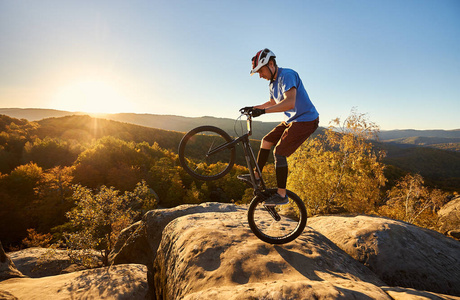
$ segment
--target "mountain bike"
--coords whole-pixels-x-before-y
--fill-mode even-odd
[[[196,179],[207,181],[221,178],[229,172],[234,165],[236,157],[236,145],[241,143],[250,175],[250,181],[246,181],[254,190],[254,197],[250,203],[248,210],[248,223],[253,233],[262,241],[273,244],[282,244],[290,242],[297,238],[304,230],[307,220],[307,211],[303,202],[293,191],[287,190],[290,204],[273,206],[264,205],[264,201],[278,190],[274,188],[267,188],[263,179],[261,171],[258,166],[249,138],[252,134],[252,111],[241,109],[239,120],[242,116],[246,116],[247,132],[236,138],[233,138],[223,130],[214,126],[200,126],[186,133],[179,144],[179,157],[180,163],[186,172]],[[260,176],[256,179],[255,172]]]

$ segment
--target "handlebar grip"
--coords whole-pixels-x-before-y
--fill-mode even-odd
[[[246,107],[242,108],[239,110],[241,114],[248,114],[252,112],[254,108],[255,107],[250,106],[252,107]]]

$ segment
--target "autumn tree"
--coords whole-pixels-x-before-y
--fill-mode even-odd
[[[27,162],[32,161],[36,163],[42,168],[47,169],[57,166],[71,166],[76,159],[79,153],[82,151],[80,145],[72,145],[72,143],[61,139],[47,137],[43,139],[36,139],[32,142],[27,142],[24,147],[24,151],[23,160]]]
[[[75,182],[88,187],[96,188],[102,185],[113,186],[118,189],[124,191],[133,189],[137,183],[146,178],[149,169],[153,159],[152,155],[153,149],[148,149],[150,146],[146,143],[137,144],[133,142],[128,142],[112,137],[104,137],[96,142],[94,146],[81,153],[78,158],[75,165],[74,180]]]
[[[24,119],[20,120],[3,115],[0,115],[0,172],[7,173],[11,172],[13,169],[21,164],[24,145],[29,141],[31,141],[35,136],[38,126],[38,124],[34,122],[29,122]]]
[[[305,201],[308,208],[312,214],[332,212],[336,209],[361,213],[374,211],[375,205],[379,198],[380,189],[385,183],[385,178],[383,172],[384,166],[380,161],[384,155],[383,151],[376,150],[370,140],[377,137],[378,127],[367,119],[366,115],[360,114],[354,110],[342,123],[338,118],[331,122],[331,126],[322,133],[304,143],[289,159],[290,169],[288,188],[293,190]]]
[[[437,218],[436,211],[443,205],[446,198],[446,193],[436,189],[431,190],[424,186],[424,182],[423,177],[419,174],[408,174],[386,193],[388,199],[385,204],[379,209],[379,213],[384,216],[405,221],[420,226],[430,228],[434,228]]]
[[[82,259],[87,264],[94,266],[96,262],[92,259],[91,251],[95,250],[100,251],[102,256],[104,265],[108,265],[108,256],[115,244],[117,237],[121,230],[130,225],[137,216],[144,210],[153,209],[156,204],[155,196],[148,188],[144,182],[140,182],[136,187],[133,192],[126,192],[122,194],[117,190],[103,186],[95,192],[87,188],[80,185],[74,186],[73,198],[77,206],[67,213],[70,222],[70,226],[74,231],[66,233],[66,242],[70,249],[79,250],[78,258]]]
[[[5,244],[20,242],[27,234],[26,229],[33,227],[33,221],[31,217],[33,213],[32,204],[35,198],[35,189],[38,185],[44,171],[34,163],[17,166],[10,174],[0,176],[0,234]]]
[[[39,232],[48,232],[54,227],[66,222],[65,213],[73,207],[72,193],[73,167],[64,167],[58,166],[44,171],[43,172],[38,184],[34,190],[35,194],[34,200],[31,204],[31,220],[33,220],[33,227]]]

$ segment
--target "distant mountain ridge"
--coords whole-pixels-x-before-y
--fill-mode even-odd
[[[0,113],[12,117],[19,119],[25,119],[29,121],[37,121],[48,118],[55,118],[74,115],[90,115],[99,118],[123,122],[148,127],[181,132],[187,132],[196,127],[204,125],[213,125],[223,129],[232,136],[240,135],[245,130],[246,126],[244,122],[236,122],[235,119],[219,118],[207,116],[199,117],[187,117],[172,115],[141,114],[131,113],[105,114],[91,114],[80,112],[72,112],[59,110],[26,108],[27,109],[17,108],[0,108]],[[254,121],[254,130],[252,138],[260,140],[267,133],[276,126],[279,122],[266,122]]]
[[[29,121],[37,121],[45,118],[56,117],[60,117],[72,115],[81,115],[86,113],[64,111],[52,109],[30,108],[0,108],[0,114],[6,115],[14,118],[21,119],[25,119]]]
[[[172,115],[142,114],[131,113],[120,113],[116,114],[94,115],[97,117],[149,127],[182,132],[186,132],[198,126],[205,125],[212,125],[220,127],[232,135],[235,135],[235,127],[241,132],[241,124],[235,124],[235,119],[221,118],[217,118],[208,116],[198,117],[187,117]],[[403,130],[382,130],[379,135],[380,140],[385,142],[390,141],[396,143],[419,145],[429,145],[451,143],[460,143],[460,129],[450,130],[420,130],[407,129]],[[26,119],[30,122],[52,117],[61,117],[71,115],[88,115],[88,113],[78,112],[73,112],[50,109],[24,108],[0,108],[0,114],[4,114],[19,119]],[[275,122],[266,122],[254,121],[255,132],[253,138],[260,139],[274,127],[279,123]],[[416,141],[411,142],[408,138],[431,138],[429,139],[424,139],[424,142]],[[442,138],[442,140],[435,140],[438,138]]]
[[[451,138],[460,139],[460,129],[450,130],[421,130],[408,129],[404,130],[390,130],[388,131],[382,130],[379,135],[380,139],[384,141],[388,140],[403,139],[414,137],[442,138]]]

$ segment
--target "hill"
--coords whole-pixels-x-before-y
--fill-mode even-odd
[[[186,132],[196,127],[203,125],[213,125],[222,128],[231,135],[236,135],[235,128],[239,133],[244,126],[243,122],[236,123],[234,119],[222,118],[217,118],[209,116],[197,117],[187,117],[171,115],[146,114],[126,113],[119,113],[117,114],[111,114],[95,115],[96,117],[149,127],[182,132]],[[403,147],[412,146],[422,146],[456,151],[460,151],[460,129],[454,130],[419,130],[407,129],[405,130],[382,130],[379,134],[379,141],[388,142]],[[25,119],[29,121],[36,121],[51,117],[60,117],[72,115],[84,115],[87,113],[48,109],[20,108],[0,108],[0,114],[4,114],[14,118]],[[253,138],[259,140],[275,126],[278,122],[267,122],[255,121]],[[236,110],[234,115],[237,116]]]
[[[460,139],[460,129],[452,130],[417,130],[409,129],[407,130],[382,130],[379,135],[380,140],[385,141],[399,139],[404,139],[414,137],[418,137],[441,138],[453,138]]]
[[[413,137],[401,138],[386,140],[383,142],[389,143],[402,148],[412,147],[416,146],[434,148],[460,152],[460,138],[452,137],[453,138],[443,137],[425,137],[415,136]]]
[[[419,147],[426,147],[460,152],[460,129],[455,130],[403,130],[381,131],[379,134],[380,141],[386,142],[398,147],[403,148],[418,146]]]
[[[129,142],[133,142],[140,143],[145,141],[151,144],[157,143],[162,148],[176,153],[180,142],[185,133],[181,132],[154,128],[116,121],[96,118],[85,115],[75,115],[71,116],[66,116],[58,118],[48,118],[35,122],[40,125],[37,131],[37,137],[44,139],[45,137],[60,138],[66,140],[77,140],[81,143],[90,143],[92,140],[101,138],[105,136],[111,136]],[[236,164],[246,165],[242,148],[237,146]],[[251,140],[251,144],[256,154],[260,145],[259,140]]]
[[[423,176],[427,185],[454,191],[460,189],[460,152],[450,151],[424,147],[402,147],[398,145],[381,143],[379,146],[386,150],[387,156],[382,160],[385,164],[397,167],[405,172],[417,173]]]
[[[196,127],[204,125],[214,125],[224,130],[232,136],[240,135],[246,126],[243,122],[236,122],[235,119],[221,118],[217,118],[208,116],[200,117],[188,117],[169,115],[143,114],[126,113],[121,113],[117,114],[111,114],[95,115],[96,118],[118,121],[148,127],[180,132],[187,132]],[[26,119],[29,121],[38,121],[47,118],[54,118],[75,115],[89,115],[81,112],[74,112],[46,109],[31,109],[9,108],[0,108],[0,113],[12,117],[20,119]],[[252,138],[259,140],[279,123],[275,122],[268,122],[254,121],[254,130]],[[239,115],[236,112],[235,116]]]
[[[73,139],[83,142],[109,135],[128,141],[140,142],[145,141],[151,144],[156,142],[160,147],[175,152],[184,132],[193,127],[204,124],[212,124],[223,128],[227,128],[227,132],[232,133],[235,124],[234,120],[209,117],[195,118],[190,118],[175,116],[145,115],[131,114],[118,114],[111,116],[126,120],[124,122],[90,117],[90,116],[77,115],[42,119],[37,122],[40,126],[37,133],[39,138],[51,137],[67,139]],[[387,156],[383,163],[397,167],[400,173],[408,172],[419,173],[425,178],[427,184],[451,190],[458,190],[460,186],[460,153],[438,149],[432,149],[424,147],[415,147],[411,144],[404,144],[384,141],[375,144],[387,151]],[[259,144],[257,140],[265,134],[263,130],[268,131],[274,123],[256,122],[253,144],[254,150],[258,150]],[[40,112],[45,113],[64,114],[65,112],[59,111],[16,109],[7,110],[23,117],[33,115],[38,116]],[[439,137],[433,138],[413,138],[413,141],[438,142],[456,138]],[[182,130],[168,130],[133,124],[127,121],[155,125],[172,128],[176,128]],[[241,152],[237,155],[237,163],[245,165],[244,159]],[[453,130],[450,134],[443,131],[434,131],[441,135],[452,135]],[[240,147],[236,149],[241,151]]]
[[[26,108],[27,109],[15,108],[0,108],[0,114],[6,115],[14,118],[21,119],[25,119],[29,121],[37,121],[45,118],[56,117],[60,117],[72,115],[81,115],[85,113],[83,113],[64,111],[60,110],[48,109]]]
[[[131,113],[123,113],[121,114],[117,114],[107,115],[106,118],[113,120],[151,127],[182,132],[187,132],[194,128],[204,125],[211,125],[216,126],[224,130],[232,136],[240,135],[246,127],[244,121],[235,121],[234,119],[222,118],[216,118],[211,116],[195,117],[188,117],[168,115],[137,114]],[[254,132],[252,138],[259,140],[279,123],[275,122],[269,122],[253,121]]]
[[[156,142],[161,147],[176,152],[183,133],[178,131],[158,129],[110,120],[93,118],[88,116],[67,116],[59,118],[50,118],[37,121],[40,125],[39,135],[42,139],[46,135],[54,137],[83,139],[99,138],[106,135],[110,135],[128,141],[140,142],[146,141],[152,144]],[[383,163],[397,167],[404,172],[420,173],[426,180],[427,184],[450,190],[458,190],[460,186],[460,153],[446,150],[407,146],[402,148],[400,144],[387,143],[376,143],[377,147],[383,148],[388,153]],[[237,147],[237,164],[245,165],[241,147]],[[227,120],[208,117],[202,117],[210,121],[214,119],[216,126],[225,125]],[[253,140],[252,145],[256,154],[260,145],[257,140]],[[175,117],[179,120],[195,118]],[[166,118],[172,116],[167,116],[162,120],[173,120]]]
[[[37,122],[40,126],[37,132],[37,136],[42,139],[46,137],[69,139],[74,139],[80,142],[89,142],[94,139],[98,139],[107,136],[112,136],[127,141],[133,141],[137,143],[145,141],[151,144],[158,143],[160,147],[176,152],[179,143],[184,133],[153,128],[103,119],[95,118],[85,115],[74,115],[55,118],[51,118],[43,119]]]

